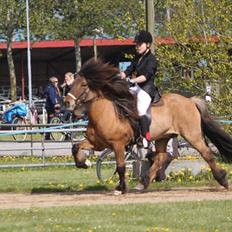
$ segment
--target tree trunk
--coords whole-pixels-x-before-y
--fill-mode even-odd
[[[14,62],[13,58],[12,47],[12,41],[7,41],[7,59],[9,71],[10,81],[10,89],[11,101],[13,102],[17,100],[16,82],[16,78]]]
[[[146,30],[150,32],[152,36],[153,40],[153,42],[151,46],[151,51],[154,52],[154,42],[155,36],[154,37],[155,32],[154,34],[155,26],[155,17],[154,8],[154,4],[153,0],[146,0]]]
[[[81,66],[81,55],[80,44],[80,40],[79,38],[75,38],[74,40],[75,46],[75,50],[76,66],[76,72],[78,72],[80,70]]]

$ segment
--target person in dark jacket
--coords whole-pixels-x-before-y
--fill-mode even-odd
[[[137,95],[137,105],[138,111],[140,118],[140,122],[142,141],[144,148],[148,148],[150,142],[149,121],[148,117],[146,115],[147,111],[152,100],[155,96],[157,89],[154,84],[157,67],[157,62],[156,58],[152,53],[150,49],[153,41],[151,34],[149,32],[142,30],[135,36],[136,50],[137,54],[131,64],[124,72],[121,72],[121,78],[125,78],[130,77],[130,90],[133,94]]]
[[[44,92],[44,94],[46,98],[45,108],[47,112],[47,123],[49,124],[52,117],[54,117],[54,113],[60,110],[61,109],[62,99],[59,88],[58,87],[58,79],[55,77],[51,77],[50,79],[49,77],[49,82]],[[50,140],[50,133],[46,133],[45,135],[45,139],[48,140]]]

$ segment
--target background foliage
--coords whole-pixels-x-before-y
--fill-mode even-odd
[[[232,46],[232,29],[231,25],[232,19],[232,5],[231,1],[224,0],[220,1],[214,0],[200,0],[196,1],[188,0],[181,1],[173,0],[166,0],[162,7],[168,10],[170,18],[164,18],[163,25],[166,35],[174,39],[175,44],[157,46],[156,48],[160,66],[159,69],[159,85],[162,86],[164,91],[179,92],[186,95],[197,95],[203,97],[206,95],[206,86],[210,85],[212,89],[212,101],[208,104],[214,115],[223,115],[230,119],[232,118],[232,62],[231,52]]]
[[[154,0],[155,14],[155,35],[157,36],[173,38],[174,43],[163,45],[156,45],[156,54],[159,61],[159,70],[157,80],[157,84],[164,91],[178,92],[185,95],[194,95],[205,97],[206,93],[206,86],[211,86],[212,90],[211,96],[213,101],[208,104],[213,114],[226,117],[228,119],[232,118],[232,30],[232,2],[227,0],[185,0],[181,1],[177,0]],[[89,37],[124,38],[133,37],[138,30],[144,28],[145,24],[145,14],[144,1],[132,0],[126,2],[119,0],[110,1],[106,0],[42,0],[40,1],[30,0],[30,20],[31,40],[46,39],[73,39],[75,42],[75,49],[77,68],[80,67],[81,61],[79,42],[82,38]],[[8,63],[11,82],[11,91],[13,99],[16,98],[16,79],[13,58],[11,48],[12,42],[16,40],[25,40],[26,24],[26,12],[25,1],[6,0],[0,3],[0,29],[1,39],[7,42],[8,46]]]

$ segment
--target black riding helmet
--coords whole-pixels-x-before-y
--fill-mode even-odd
[[[153,40],[152,37],[151,33],[147,31],[143,30],[142,30],[135,36],[134,41],[136,43],[149,43],[151,44]]]

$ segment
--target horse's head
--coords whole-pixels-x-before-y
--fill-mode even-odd
[[[77,116],[82,115],[85,111],[86,113],[86,103],[92,99],[93,98],[93,94],[90,90],[88,86],[88,84],[86,80],[83,76],[79,75],[77,75],[71,89],[67,95],[64,100],[65,105],[67,110],[74,111],[74,114]]]

